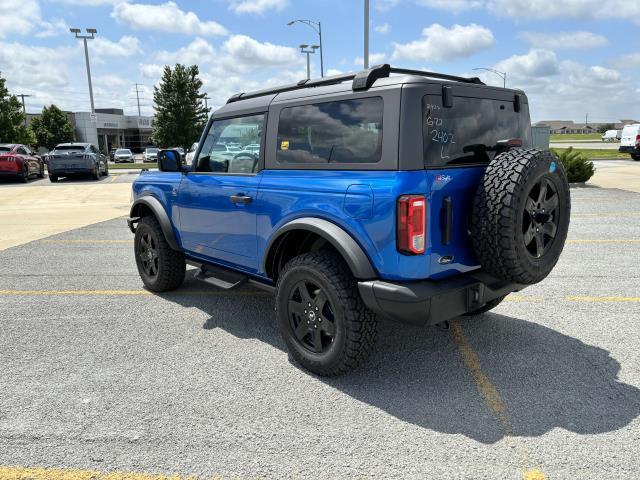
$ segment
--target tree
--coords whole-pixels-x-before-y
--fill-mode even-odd
[[[33,136],[29,129],[24,125],[25,119],[22,105],[15,95],[10,95],[5,84],[6,80],[0,77],[0,142],[5,143],[14,143],[33,144]]]
[[[604,133],[609,130],[615,130],[615,124],[611,123],[607,123],[609,124],[604,124],[600,126],[599,131],[600,133]]]
[[[206,123],[208,112],[203,103],[205,94],[200,92],[202,81],[198,78],[199,70],[196,64],[188,67],[177,63],[174,68],[165,65],[160,85],[154,88],[154,103],[156,114],[153,128],[152,139],[157,146],[162,147],[181,146],[187,151],[192,144],[198,140]]]
[[[31,128],[36,138],[37,145],[45,147],[50,150],[54,148],[57,144],[74,141],[74,128],[64,112],[63,112],[56,106],[52,104],[48,107],[44,107],[42,114],[31,121]]]

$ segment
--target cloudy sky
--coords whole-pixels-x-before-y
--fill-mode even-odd
[[[299,80],[305,76],[305,60],[296,47],[301,43],[316,43],[315,31],[304,25],[286,26],[289,20],[304,18],[322,21],[326,72],[333,73],[356,70],[362,66],[362,0],[159,0],[0,0],[0,71],[12,93],[27,93],[27,111],[36,112],[52,102],[67,110],[89,111],[88,90],[81,42],[73,38],[68,27],[97,27],[99,37],[89,43],[96,107],[119,107],[132,114],[136,112],[135,83],[140,84],[142,112],[152,114],[152,89],[166,63],[198,64],[211,105],[221,105],[233,93]],[[529,96],[533,120],[569,119],[602,122],[630,118],[640,119],[640,0],[371,0],[371,64],[386,62],[399,66],[470,75],[475,67],[491,67],[508,73],[508,86],[523,88]],[[479,74],[487,83],[501,84],[502,80],[493,74]],[[313,75],[319,75],[319,55],[314,55]]]

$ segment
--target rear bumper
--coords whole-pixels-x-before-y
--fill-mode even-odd
[[[381,280],[363,281],[358,283],[360,294],[367,307],[383,317],[399,322],[422,326],[436,324],[479,309],[489,301],[515,291],[522,290],[526,286],[498,280],[481,271],[477,271],[443,280],[436,281],[430,280],[394,283]]]
[[[640,155],[640,148],[639,148],[632,146],[620,146],[619,148],[619,152],[622,153],[627,153],[636,155]]]

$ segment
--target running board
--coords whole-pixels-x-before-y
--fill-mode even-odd
[[[221,268],[209,265],[205,266],[203,265],[194,276],[195,279],[202,281],[206,283],[222,289],[228,290],[236,288],[244,284],[247,280],[247,276]]]

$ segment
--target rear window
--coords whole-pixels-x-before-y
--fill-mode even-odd
[[[82,146],[60,145],[62,146],[58,146],[53,150],[58,151],[64,151],[68,150],[79,151],[84,151],[86,147]]]
[[[0,146],[0,152],[10,152],[12,149],[9,147],[4,146]]]
[[[284,108],[280,114],[277,143],[277,162],[282,163],[307,164],[350,163],[376,163],[381,159],[382,137],[383,101],[380,97],[329,102]]]
[[[494,150],[498,140],[517,138],[523,140],[523,147],[531,147],[531,132],[528,105],[522,102],[520,112],[514,111],[514,102],[486,99],[454,97],[453,108],[443,108],[441,96],[426,95],[422,101],[423,123],[423,154],[425,167],[439,167],[449,165],[488,164],[496,154]]]

